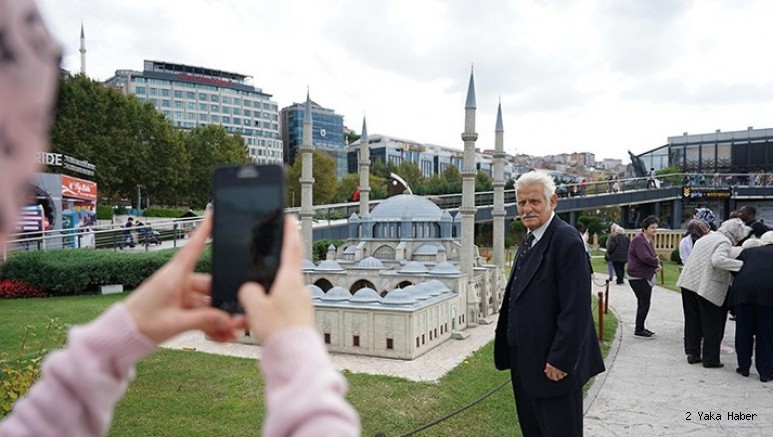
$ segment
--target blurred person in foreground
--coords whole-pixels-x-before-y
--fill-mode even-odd
[[[582,238],[574,228],[557,217],[554,212],[557,201],[554,182],[547,174],[540,172],[528,172],[519,177],[515,184],[518,214],[528,231],[518,250],[507,285],[496,329],[494,355],[496,368],[500,370],[510,369],[517,413],[523,436],[581,436],[583,432],[583,400],[582,387],[591,377],[605,370],[594,328],[590,306],[591,290],[591,275]]]
[[[210,306],[211,276],[192,272],[210,233],[212,219],[208,215],[189,242],[165,265],[136,289],[125,301],[112,306],[90,324],[70,329],[66,348],[52,353],[43,362],[41,377],[0,423],[0,436],[99,436],[108,433],[115,405],[125,392],[134,374],[134,363],[157,349],[159,344],[184,331],[200,330],[218,342],[235,339],[235,329],[249,328],[263,345],[261,365],[266,379],[266,401],[268,412],[263,428],[265,434],[275,436],[302,435],[359,435],[359,417],[343,398],[346,388],[345,380],[333,367],[322,342],[314,328],[314,310],[301,273],[302,243],[294,218],[286,219],[281,266],[270,296],[258,284],[248,283],[241,288],[239,296],[247,318],[232,316]],[[14,228],[26,189],[37,169],[37,154],[48,149],[48,137],[59,72],[60,51],[47,32],[34,2],[26,0],[0,0],[0,152],[0,246]]]
[[[767,231],[759,240],[760,247],[745,248],[737,258],[744,263],[734,278],[731,290],[736,317],[736,331],[735,344],[738,366],[735,372],[748,377],[751,364],[752,350],[755,357],[755,366],[761,381],[766,382],[773,380],[773,268],[773,231]],[[747,240],[745,244],[757,240]]]
[[[705,368],[718,368],[724,366],[720,361],[720,346],[724,333],[728,310],[727,293],[732,280],[731,273],[739,271],[743,265],[743,261],[735,259],[731,254],[732,247],[747,236],[751,229],[740,219],[734,218],[723,222],[717,231],[710,232],[696,241],[692,251],[681,273],[676,285],[681,288],[684,314],[684,347],[688,363],[692,364],[702,362]]]

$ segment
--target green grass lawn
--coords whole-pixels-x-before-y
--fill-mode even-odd
[[[127,394],[118,404],[110,435],[125,436],[256,435],[265,415],[263,399],[264,384],[255,360],[213,355],[193,351],[161,350],[138,363],[136,379],[130,384]],[[493,363],[493,343],[489,343],[464,361],[437,383],[422,383],[391,377],[345,372],[350,388],[347,398],[361,415],[364,436],[371,436],[380,430],[391,436],[403,434],[468,404],[510,378],[508,372],[495,371]],[[93,318],[123,295],[112,295],[0,301],[0,354],[14,354],[29,325],[39,335],[54,317],[63,325],[82,323]],[[422,433],[423,436],[491,436],[518,435],[511,386],[507,385],[492,396],[468,410]],[[605,340],[601,348],[606,354],[618,324],[610,314],[605,320]]]

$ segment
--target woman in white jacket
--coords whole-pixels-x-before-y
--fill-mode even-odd
[[[692,251],[677,282],[683,293],[683,305],[685,321],[684,343],[688,363],[692,364],[702,361],[705,368],[724,367],[719,358],[721,341],[723,337],[728,310],[725,301],[732,278],[730,272],[738,272],[744,263],[734,258],[731,253],[732,247],[747,236],[751,229],[739,219],[731,219],[722,223],[719,229],[704,236],[696,241]],[[703,342],[701,355],[701,339]]]

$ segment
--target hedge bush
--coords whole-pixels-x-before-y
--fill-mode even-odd
[[[113,207],[109,205],[97,205],[96,214],[98,220],[112,220],[114,213]]]
[[[163,208],[156,207],[152,207],[143,210],[143,216],[148,217],[176,218],[178,218],[187,213],[189,209]]]
[[[131,253],[115,252],[111,250],[77,250],[66,249],[28,252],[19,252],[12,255],[3,266],[0,279],[25,281],[34,287],[55,296],[73,295],[95,293],[100,285],[113,284],[121,284],[128,289],[135,288],[164,264],[174,255],[177,249],[172,249],[150,252]],[[195,269],[199,272],[211,272],[211,250],[206,248]]]
[[[332,244],[337,248],[344,242],[343,240],[325,239],[314,242],[312,252],[313,250],[313,262],[317,263],[327,258],[328,247]]]

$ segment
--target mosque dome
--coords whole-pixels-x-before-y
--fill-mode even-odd
[[[411,294],[409,290],[403,289],[397,289],[390,291],[383,299],[381,304],[388,305],[409,305],[417,303],[417,301]]]
[[[318,265],[315,270],[317,271],[340,272],[346,271],[339,265],[338,261],[332,260],[323,260]]]
[[[414,297],[418,300],[428,300],[431,296],[431,285],[428,286],[427,283],[420,283],[410,287],[405,288],[411,288],[410,292],[411,292]]]
[[[439,247],[437,245],[426,243],[421,245],[414,250],[413,255],[437,255],[439,251]]]
[[[453,291],[442,282],[436,279],[425,282],[427,288],[430,288],[432,296],[436,296],[445,293]]]
[[[404,274],[416,274],[429,273],[426,267],[423,263],[416,261],[411,261],[406,263],[400,271],[399,269],[399,273]]]
[[[358,263],[358,267],[363,268],[379,269],[383,269],[384,267],[383,263],[378,259],[374,257],[370,256],[363,259]]]
[[[318,300],[324,297],[325,295],[324,291],[318,286],[313,284],[311,284],[306,287],[309,292],[314,299]]]
[[[351,297],[350,302],[357,303],[368,303],[379,302],[383,299],[379,295],[373,288],[366,287],[359,290]]]
[[[305,271],[311,271],[316,269],[316,265],[311,260],[307,259],[303,259],[302,264],[302,270]]]
[[[415,220],[439,220],[442,215],[442,210],[432,202],[423,197],[414,195],[404,194],[390,197],[383,201],[374,208],[371,213],[374,220],[395,219],[402,219],[405,217],[409,217]]]
[[[460,273],[457,267],[450,262],[446,261],[439,263],[432,269],[430,273],[437,275],[455,275]]]
[[[350,300],[352,296],[350,292],[346,289],[342,287],[337,287],[337,286],[330,289],[322,298],[323,301],[346,301]]]

